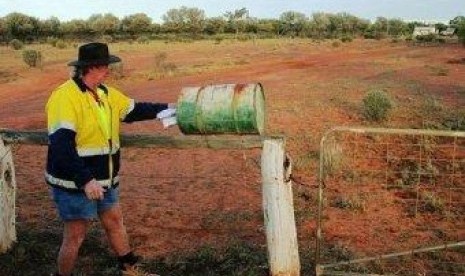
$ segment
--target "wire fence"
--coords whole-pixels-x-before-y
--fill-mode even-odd
[[[321,157],[320,162],[319,223],[317,233],[317,274],[322,275],[379,274],[388,275],[465,275],[465,133],[419,130],[400,130],[339,128],[330,132],[323,138],[320,151]]]
[[[206,247],[222,249],[240,243],[260,248],[266,256],[266,241],[263,217],[260,166],[260,149],[229,150],[193,149],[123,148],[120,177],[120,197],[126,226],[131,243],[135,251],[147,258],[168,257],[201,250]],[[17,196],[17,220],[16,227],[20,233],[46,230],[55,234],[54,239],[60,240],[62,226],[50,195],[50,190],[44,180],[44,172],[47,148],[42,146],[13,144],[12,148],[16,170]],[[95,246],[96,251],[106,243],[103,233],[95,222],[90,232],[99,241]]]

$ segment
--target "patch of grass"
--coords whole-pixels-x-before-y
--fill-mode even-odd
[[[443,127],[448,130],[457,131],[461,131],[465,130],[465,111],[460,110],[456,112],[451,112],[443,118],[442,122],[441,122]]]
[[[328,139],[324,145],[323,152],[319,154],[323,154],[323,162],[324,172],[329,175],[330,175],[335,171],[339,169],[343,164],[343,153],[342,148],[338,142],[334,139]]]
[[[159,273],[163,275],[181,276],[196,275],[237,275],[264,276],[268,275],[267,253],[264,247],[243,242],[234,242],[223,249],[216,249],[211,246],[206,246],[190,253],[177,253],[162,258],[152,259],[144,259],[142,266],[143,270]],[[56,260],[61,240],[61,229],[30,230],[34,227],[24,226],[18,227],[18,241],[9,252],[0,255],[0,275],[18,275],[25,276],[50,275],[56,272]],[[93,275],[97,276],[120,275],[115,258],[101,237],[103,233],[99,227],[93,227],[89,232],[80,250],[80,255],[75,271],[75,275]]]
[[[9,71],[0,70],[0,84],[5,83],[7,83],[16,80],[18,78],[18,74],[17,73],[13,73]]]
[[[437,213],[441,213],[444,211],[444,207],[445,205],[443,199],[439,197],[435,194],[431,192],[430,192],[425,191],[420,194],[420,200],[421,200],[423,204],[419,207],[419,211],[422,212]]]
[[[310,169],[311,168],[311,164],[313,164],[319,160],[319,155],[318,151],[308,151],[308,152],[300,154],[297,156],[294,162],[295,169],[300,170]]]
[[[437,76],[447,76],[449,73],[449,69],[443,67],[437,66],[428,66],[429,69],[432,75]]]
[[[48,275],[56,272],[56,260],[61,241],[61,229],[36,230],[29,226],[19,224],[17,228],[18,242],[5,254],[0,255],[0,275],[19,275],[23,276]],[[91,230],[83,244],[80,251],[80,258],[77,263],[75,275],[118,275],[117,264],[116,259],[111,254],[106,245],[102,244],[99,238],[100,234],[94,230]]]
[[[331,202],[330,206],[338,208],[343,209],[354,211],[358,211],[362,212],[366,211],[366,200],[364,196],[363,195],[355,194],[357,195],[347,196],[339,196],[332,202]]]
[[[146,262],[144,268],[148,271],[156,272],[162,275],[179,276],[212,275],[222,275],[226,276],[231,275],[265,276],[268,275],[267,254],[264,248],[242,242],[229,245],[227,249],[216,249],[211,246],[206,246],[195,252],[185,255],[183,254],[175,255]]]

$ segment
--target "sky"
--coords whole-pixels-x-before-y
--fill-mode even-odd
[[[94,14],[111,13],[121,19],[125,16],[137,13],[145,13],[157,23],[162,23],[162,17],[169,9],[178,8],[182,6],[198,8],[204,10],[207,17],[222,16],[225,12],[240,9],[244,7],[248,9],[250,16],[260,18],[278,18],[285,11],[295,11],[303,13],[310,17],[314,12],[327,12],[331,13],[346,12],[361,18],[374,21],[379,15],[388,18],[399,18],[405,21],[440,22],[447,23],[456,16],[465,15],[465,0],[459,0],[202,0],[196,1],[178,0],[152,1],[146,0],[37,0],[0,0],[0,18],[12,12],[18,12],[41,19],[46,19],[52,16],[58,17],[62,21],[68,21],[72,19],[85,19]]]

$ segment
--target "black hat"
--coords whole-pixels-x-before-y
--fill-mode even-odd
[[[68,66],[77,66],[100,65],[109,64],[119,62],[122,60],[119,57],[109,54],[108,45],[104,43],[93,42],[95,43],[91,43],[85,44],[79,47],[78,60],[68,63]]]

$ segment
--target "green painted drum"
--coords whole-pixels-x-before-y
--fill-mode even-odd
[[[265,125],[265,101],[263,88],[261,84],[257,83],[253,84],[229,84],[213,85],[201,87],[191,87],[183,88],[177,103],[177,119],[178,125],[182,133],[187,134],[263,134]]]

